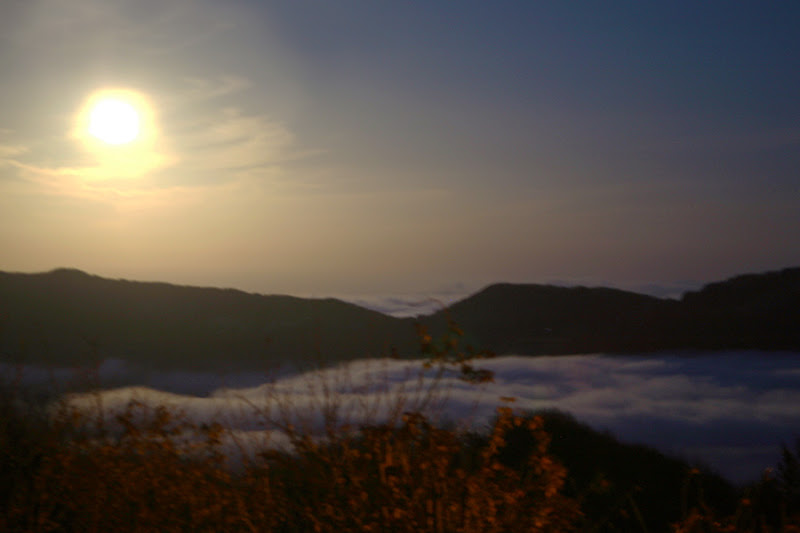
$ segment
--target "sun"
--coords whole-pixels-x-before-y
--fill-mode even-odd
[[[145,147],[154,141],[156,132],[153,107],[143,93],[131,89],[119,88],[108,88],[95,91],[84,102],[76,117],[73,135],[84,143],[93,153],[115,153],[118,157],[121,152]]]
[[[141,121],[140,114],[131,102],[115,97],[105,97],[95,103],[89,112],[88,123],[88,132],[94,137],[110,145],[123,145],[133,141],[140,135]]]
[[[103,180],[141,177],[169,164],[174,158],[167,153],[156,122],[155,107],[143,92],[126,88],[103,88],[95,91],[86,98],[74,118],[71,137],[79,143],[87,157],[87,167],[82,169],[81,175],[90,180]]]

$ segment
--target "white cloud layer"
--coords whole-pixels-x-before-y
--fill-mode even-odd
[[[445,372],[436,383],[434,395],[430,395],[435,376],[432,370],[423,375],[418,362],[391,360],[364,360],[321,371],[279,376],[269,380],[254,373],[224,376],[186,372],[154,375],[136,374],[120,363],[106,363],[98,372],[100,381],[137,383],[142,386],[117,388],[94,394],[68,396],[74,407],[93,409],[99,398],[109,417],[135,399],[149,406],[167,404],[198,423],[218,421],[230,429],[235,453],[266,438],[272,443],[285,443],[286,438],[273,422],[291,423],[321,433],[327,418],[334,414],[339,421],[354,425],[384,420],[398,411],[422,410],[435,419],[480,427],[493,415],[502,397],[516,397],[515,407],[522,410],[559,409],[598,429],[607,429],[623,441],[648,444],[664,451],[706,463],[737,482],[752,479],[777,462],[780,442],[790,442],[800,431],[800,353],[729,352],[725,353],[642,356],[616,356],[504,357],[483,361],[481,366],[495,372],[495,383],[476,387],[459,380],[454,372]],[[57,375],[22,368],[27,381],[63,380],[69,373]]]

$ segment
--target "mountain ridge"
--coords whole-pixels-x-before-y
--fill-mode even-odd
[[[679,300],[658,297],[607,287],[565,287],[535,284],[494,284],[430,317],[428,324],[452,320],[472,334],[471,342],[479,346],[488,346],[501,353],[522,353],[528,355],[604,352],[624,353],[669,350],[711,350],[736,349],[800,350],[800,266],[757,274],[742,274],[723,281],[708,283],[698,290],[685,292]]]
[[[249,368],[263,364],[281,364],[299,357],[337,360],[347,358],[352,351],[360,351],[362,355],[383,353],[387,348],[382,340],[395,338],[402,322],[377,312],[332,298],[312,299],[283,295],[258,295],[234,289],[184,286],[158,282],[144,282],[103,278],[74,269],[57,269],[46,273],[24,274],[0,272],[0,311],[4,319],[0,333],[0,358],[12,361],[91,364],[109,357],[169,367],[177,366],[216,367],[222,358],[229,368]]]
[[[608,287],[563,287],[554,285],[494,283],[438,312],[413,318],[397,318],[334,298],[302,298],[286,295],[263,295],[233,289],[109,279],[66,267],[42,273],[0,273],[0,362],[90,366],[108,357],[155,367],[250,369],[303,361],[325,364],[351,359],[394,354],[410,358],[419,355],[414,323],[420,323],[436,335],[446,330],[448,321],[455,321],[465,332],[465,342],[479,349],[526,355],[608,352],[621,353],[695,349],[704,350],[737,349],[800,350],[800,266],[776,271],[736,276],[686,293],[677,301]]]

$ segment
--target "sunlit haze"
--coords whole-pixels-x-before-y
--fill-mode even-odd
[[[0,270],[34,272],[69,266],[106,277],[240,288],[247,291],[304,295],[461,295],[496,281],[606,285],[665,294],[744,272],[759,272],[800,264],[800,37],[800,3],[721,2],[603,3],[426,2],[421,3],[147,0],[14,0],[0,3]]]

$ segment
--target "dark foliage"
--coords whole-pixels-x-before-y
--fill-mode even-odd
[[[570,415],[556,411],[544,411],[531,416],[541,416],[544,421],[544,429],[550,440],[549,450],[569,471],[564,493],[580,501],[584,517],[584,527],[593,531],[667,531],[671,524],[678,522],[692,506],[702,503],[724,513],[732,513],[738,502],[738,490],[718,475],[696,468],[681,460],[667,456],[647,446],[622,444],[609,434],[598,432],[577,421]],[[522,426],[511,430],[506,436],[506,444],[499,455],[502,462],[513,468],[524,468],[523,458],[537,445],[536,437]]]

